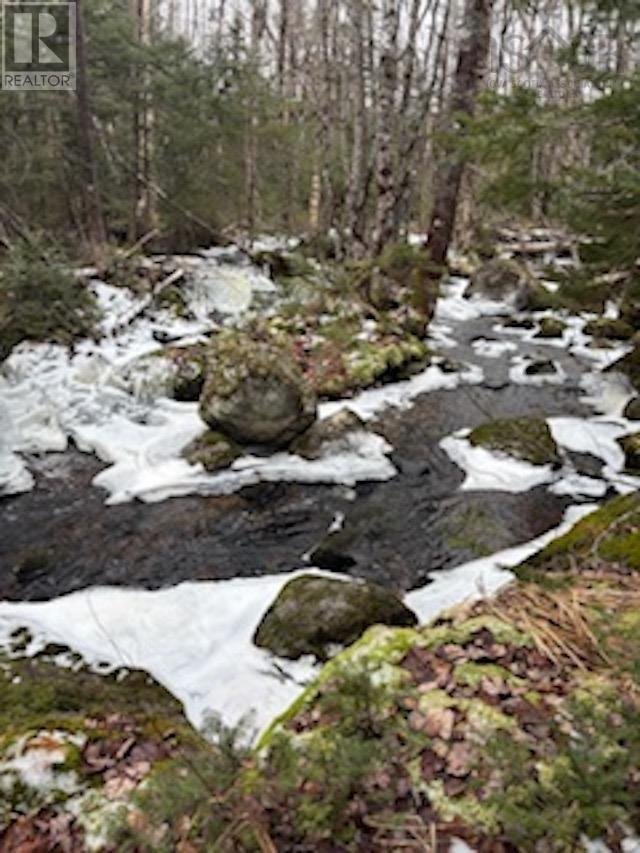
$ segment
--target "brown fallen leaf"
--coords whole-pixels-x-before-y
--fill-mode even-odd
[[[453,744],[447,758],[446,769],[449,775],[459,778],[463,778],[469,775],[471,770],[473,754],[470,746],[462,740]]]
[[[434,738],[439,738],[446,741],[450,740],[455,722],[455,712],[449,708],[431,708],[426,711],[425,716],[425,721],[423,729],[428,736]]]

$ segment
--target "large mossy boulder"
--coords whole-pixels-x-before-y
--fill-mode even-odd
[[[367,628],[375,624],[410,627],[417,623],[416,616],[394,593],[380,586],[356,581],[347,581],[315,575],[302,575],[287,582],[261,621],[254,635],[254,644],[282,657],[296,659],[304,655],[312,655],[321,660],[326,660],[337,646],[346,646],[358,639]]]
[[[301,371],[288,351],[272,343],[257,341],[248,335],[237,332],[228,332],[220,334],[213,342],[207,355],[206,377],[200,400],[199,412],[202,418],[213,431],[221,432],[240,444],[283,447],[311,426],[316,416],[316,396],[305,380]]]
[[[471,277],[470,282],[465,295],[469,297],[475,295],[480,295],[499,300],[504,299],[516,293],[523,287],[532,281],[532,276],[525,267],[512,259],[504,258],[493,258],[478,268]]]
[[[480,446],[490,450],[497,451],[537,465],[549,464],[556,465],[560,462],[559,452],[546,421],[542,418],[532,417],[518,417],[520,418],[502,419],[488,422],[472,430],[468,439],[473,446]]]

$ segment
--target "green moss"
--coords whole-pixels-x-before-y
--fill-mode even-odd
[[[539,329],[535,337],[540,338],[561,338],[568,325],[563,321],[554,317],[545,317],[540,320]]]
[[[493,664],[480,664],[473,661],[467,661],[454,667],[454,676],[456,681],[476,688],[484,678],[501,678],[511,684],[523,686],[527,682],[515,676],[508,670],[501,666]]]
[[[522,579],[534,580],[542,573],[561,573],[574,569],[579,572],[581,565],[595,557],[612,560],[626,568],[640,570],[640,534],[637,529],[640,524],[640,494],[633,494],[617,497],[606,503],[600,509],[581,520],[567,533],[552,542],[513,571]]]
[[[487,556],[495,552],[495,542],[501,531],[494,517],[479,506],[468,506],[459,511],[453,510],[449,512],[447,519],[447,536],[446,541],[449,548],[467,552],[475,557]]]
[[[192,464],[201,464],[207,472],[214,472],[229,467],[242,453],[241,449],[230,439],[218,432],[208,430],[187,445],[181,454]]]
[[[494,451],[499,451],[534,464],[557,464],[559,460],[558,449],[545,420],[541,418],[529,417],[496,420],[479,426],[470,433],[469,440],[473,446],[481,446]]]
[[[0,655],[0,679],[2,686],[0,693],[0,741],[7,741],[28,730],[47,728],[65,729],[71,731],[84,730],[84,718],[94,716],[100,717],[107,713],[126,713],[139,720],[170,721],[170,725],[186,727],[180,704],[166,691],[140,671],[121,672],[103,676],[81,669],[70,669],[57,666],[51,661],[41,658],[10,658]]]
[[[611,285],[593,278],[592,274],[583,270],[572,270],[560,283],[560,287],[556,294],[559,305],[574,313],[586,311],[598,313],[603,313],[606,302],[610,297]]]
[[[438,624],[421,629],[421,645],[431,649],[449,643],[464,645],[470,641],[475,634],[483,630],[489,631],[498,643],[506,643],[517,646],[528,646],[532,643],[529,635],[505,621],[491,615],[483,614],[463,621],[459,623],[447,624]]]
[[[608,318],[603,317],[592,320],[585,324],[584,332],[597,338],[602,338],[614,340],[629,340],[634,334],[634,328],[624,320]]]
[[[640,432],[629,435],[617,440],[625,454],[625,462],[627,470],[634,472],[640,471]]]

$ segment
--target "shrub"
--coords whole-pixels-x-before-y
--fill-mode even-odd
[[[9,251],[0,267],[0,361],[5,359],[16,345],[24,340],[49,341],[68,345],[75,339],[93,334],[98,316],[97,307],[92,293],[65,268],[60,257],[39,244],[22,242]]]

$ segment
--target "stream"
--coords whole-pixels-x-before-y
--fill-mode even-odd
[[[634,428],[620,416],[630,390],[616,375],[600,373],[626,349],[593,349],[583,332],[584,318],[570,318],[562,340],[535,339],[534,332],[503,326],[509,305],[464,299],[464,281],[454,280],[445,287],[430,333],[442,361],[410,379],[364,392],[353,399],[323,405],[321,416],[345,404],[357,411],[380,441],[353,445],[312,466],[284,453],[267,460],[250,459],[229,475],[196,475],[174,452],[194,431],[195,406],[159,400],[152,416],[132,417],[138,401],[122,400],[107,417],[77,419],[65,428],[63,400],[58,420],[67,436],[55,446],[48,421],[45,443],[28,450],[8,442],[5,428],[4,466],[21,486],[0,500],[0,642],[9,648],[11,631],[26,624],[31,632],[30,653],[53,641],[81,651],[89,662],[107,668],[123,664],[145,668],[184,702],[190,718],[198,725],[211,709],[232,721],[255,707],[261,726],[290,702],[314,669],[313,661],[276,662],[249,642],[257,621],[292,572],[312,568],[375,581],[400,591],[422,619],[478,591],[496,588],[511,577],[504,567],[515,564],[608,495],[637,488],[640,483],[622,473],[624,459],[615,439]],[[564,456],[561,469],[552,471],[485,452],[470,454],[463,432],[491,419],[517,416],[546,417]],[[5,391],[9,405],[0,411],[0,425],[20,408],[20,389],[40,374],[30,366],[44,350],[19,354]],[[157,448],[163,434],[161,457],[148,453],[148,435]],[[548,362],[541,373],[526,373],[527,365]],[[60,364],[60,353],[45,354],[48,364]],[[142,324],[135,336],[137,348],[143,338]],[[196,327],[180,330],[186,336],[199,333]],[[146,436],[137,454],[137,435]]]

